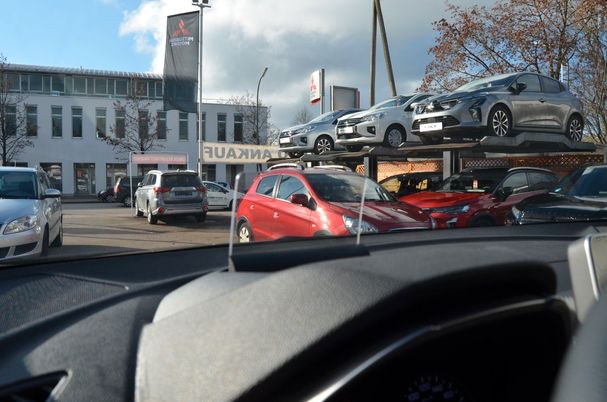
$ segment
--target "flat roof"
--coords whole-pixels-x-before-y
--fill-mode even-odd
[[[132,78],[145,79],[162,80],[162,75],[148,72],[127,72],[107,70],[76,68],[31,65],[17,64],[7,64],[5,68],[8,71],[26,73],[51,74],[81,75],[116,78]]]

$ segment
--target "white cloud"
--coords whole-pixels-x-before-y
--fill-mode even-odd
[[[289,124],[295,113],[305,105],[308,74],[322,65],[327,71],[327,84],[353,86],[361,88],[361,100],[364,106],[368,98],[369,46],[370,40],[371,0],[316,0],[298,1],[276,0],[211,1],[212,9],[205,9],[204,30],[203,90],[205,98],[229,97],[255,91],[258,78],[265,66],[270,68],[262,84],[261,98],[273,108],[273,121],[281,127]],[[434,35],[430,22],[444,17],[444,0],[427,0],[418,2],[397,0],[383,0],[382,4],[396,79],[399,92],[409,92],[418,87],[428,60],[427,49],[432,43]],[[150,70],[159,73],[163,70],[166,21],[168,15],[197,10],[186,2],[169,0],[144,0],[136,9],[125,12],[119,34],[133,37],[136,51],[151,55]],[[381,46],[378,46],[377,100],[388,96]],[[491,3],[495,0],[458,0],[457,4]]]

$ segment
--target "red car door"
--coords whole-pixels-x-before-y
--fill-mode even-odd
[[[278,238],[274,233],[273,226],[274,205],[276,201],[274,195],[275,186],[280,176],[278,175],[270,175],[260,179],[255,190],[247,194],[243,207],[242,215],[246,217],[253,232],[254,239],[257,241],[274,240]]]
[[[497,201],[492,210],[498,225],[503,225],[505,219],[511,211],[512,207],[518,203],[531,196],[545,192],[545,189],[538,189],[530,184],[528,178],[526,171],[519,171],[513,173],[506,178],[498,189],[498,193],[506,191],[506,194],[511,194],[501,201]]]
[[[303,194],[310,198],[310,193],[301,179],[293,175],[285,175],[283,174],[279,183],[274,206],[273,219],[273,229],[274,233],[277,238],[293,236],[296,237],[307,237],[311,236],[311,215],[312,211],[306,206],[290,203],[289,198],[295,194]]]

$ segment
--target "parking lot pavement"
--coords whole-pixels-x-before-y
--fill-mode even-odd
[[[78,256],[99,255],[130,252],[161,250],[227,243],[230,220],[230,211],[210,211],[205,222],[199,223],[192,217],[171,218],[166,221],[159,220],[157,225],[148,224],[146,219],[133,217],[129,208],[124,208],[120,204],[104,203],[71,203],[63,205],[64,233],[64,245],[59,248],[51,248],[49,252],[49,258],[68,258]]]

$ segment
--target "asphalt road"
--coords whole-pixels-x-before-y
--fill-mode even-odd
[[[59,248],[51,248],[49,254],[52,259],[66,257],[112,254],[116,253],[161,250],[227,243],[230,220],[230,211],[210,211],[205,222],[199,223],[195,221],[193,217],[174,217],[165,221],[159,220],[157,225],[150,225],[146,219],[133,217],[129,208],[123,207],[119,204],[105,203],[89,203],[73,204],[63,203],[64,229],[64,245]]]

